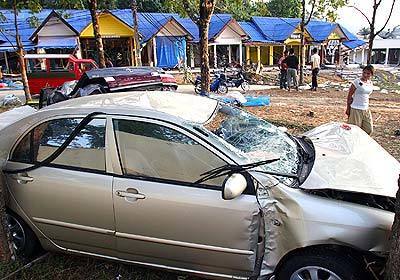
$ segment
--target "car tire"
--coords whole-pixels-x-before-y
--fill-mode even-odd
[[[196,82],[195,87],[194,89],[196,94],[200,94],[201,92],[201,83],[197,83]]]
[[[331,252],[327,248],[324,252],[314,251],[310,251],[292,256],[281,265],[276,273],[276,280],[291,280],[298,279],[321,280],[327,279],[338,280],[365,280],[370,278],[366,271],[363,268],[360,262],[344,253],[342,254],[335,252]]]
[[[242,90],[246,92],[250,90],[250,86],[248,82],[247,81],[243,81],[241,85]]]
[[[14,248],[17,257],[28,258],[35,256],[40,250],[40,244],[35,234],[25,222],[17,215],[11,212],[7,212],[6,216]]]
[[[227,85],[223,84],[220,84],[218,87],[218,93],[221,94],[226,94],[228,93],[228,89]]]

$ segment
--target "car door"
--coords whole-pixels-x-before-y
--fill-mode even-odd
[[[113,186],[116,223],[117,249],[121,258],[141,262],[215,274],[249,276],[254,269],[259,223],[258,219],[259,209],[254,195],[249,191],[238,198],[230,201],[222,199],[221,188],[224,178],[218,178],[199,184],[192,183],[200,178],[201,174],[209,170],[226,164],[227,158],[199,138],[179,127],[158,121],[133,118],[114,118],[113,123],[118,153],[121,163],[121,175],[114,178]]]
[[[91,121],[80,131],[64,151],[52,162],[46,165],[28,172],[7,175],[7,183],[11,193],[18,205],[33,224],[49,238],[59,246],[66,248],[103,254],[115,254],[115,230],[112,195],[112,176],[106,174],[106,118],[98,118]],[[15,147],[7,164],[7,169],[12,170],[30,166],[34,163],[41,162],[56,150],[67,138],[79,123],[83,117],[77,118],[59,118],[46,121],[38,125],[26,134]]]

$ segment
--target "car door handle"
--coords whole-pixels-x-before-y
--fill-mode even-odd
[[[23,183],[22,184],[29,182],[31,182],[35,179],[34,178],[27,175],[17,174],[16,175],[12,175],[11,178],[15,180],[19,183]]]
[[[144,194],[138,193],[139,192],[135,189],[130,188],[126,190],[128,191],[116,191],[116,195],[120,197],[130,198],[137,199],[144,199],[147,197]]]

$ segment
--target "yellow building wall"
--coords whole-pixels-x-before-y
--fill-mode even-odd
[[[250,47],[250,57],[251,63],[257,63],[257,47]]]
[[[335,32],[333,32],[328,36],[328,40],[337,40],[341,39],[341,36]]]
[[[264,47],[263,45],[261,48],[261,64],[265,65],[269,65],[269,46]]]
[[[130,37],[134,36],[134,30],[110,14],[100,14],[99,17],[100,34],[104,37]],[[94,38],[93,25],[91,22],[85,29],[81,32],[80,37],[85,38]]]
[[[287,38],[289,39],[285,40],[284,44],[289,45],[300,45],[300,39],[295,39]],[[306,30],[305,33],[305,40],[307,41],[311,41],[312,39],[308,32]],[[296,28],[293,32],[293,34],[300,34],[301,32],[300,28]]]

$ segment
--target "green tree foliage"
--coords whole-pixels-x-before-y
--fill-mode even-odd
[[[266,16],[269,14],[267,6],[264,2],[241,0],[218,0],[215,5],[214,13],[225,13],[232,14],[236,20],[249,20],[253,16]],[[179,13],[181,16],[193,18],[193,15],[198,18],[198,14],[199,0],[164,0],[165,12],[172,12]],[[182,5],[184,1],[186,4]]]
[[[269,10],[269,15],[275,17],[300,17],[301,13],[301,1],[299,0],[272,0],[267,3],[266,4],[268,12]]]
[[[87,8],[86,1],[82,0],[42,0],[42,4],[43,8],[56,9],[85,9]]]
[[[337,13],[338,9],[348,4],[348,0],[318,0],[320,1],[316,1],[316,7],[315,12],[312,16],[317,18],[326,19],[330,21],[335,21],[337,18]]]
[[[264,2],[260,1],[233,0],[218,0],[215,9],[214,13],[225,13],[232,14],[235,19],[240,20],[249,20],[253,16],[266,16],[269,14],[267,6]]]
[[[43,8],[56,9],[88,9],[87,2],[86,0],[41,0]],[[165,0],[137,0],[138,10],[140,12],[166,12],[169,10],[165,6]],[[123,0],[108,0],[104,1],[99,1],[98,6],[99,10],[108,9],[106,10],[119,9],[130,9],[131,1]]]

